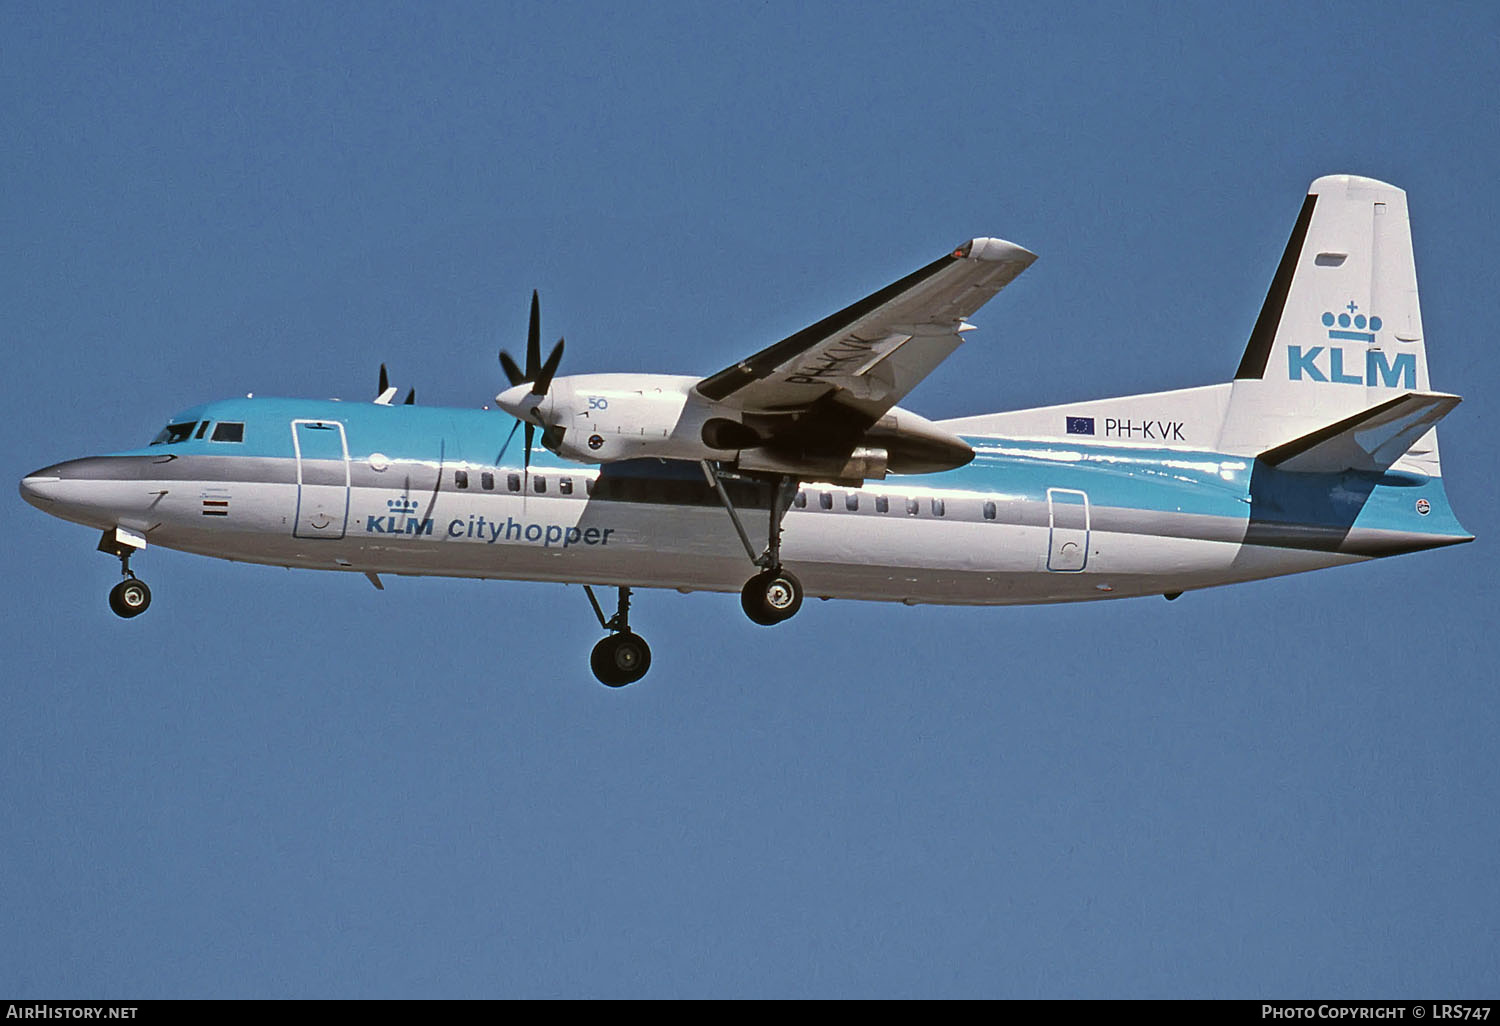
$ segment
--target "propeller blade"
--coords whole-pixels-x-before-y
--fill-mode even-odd
[[[564,339],[560,338],[558,342],[553,348],[534,383],[531,391],[533,395],[540,396],[545,395],[558,368],[564,349]]]
[[[404,401],[404,405],[415,405],[415,391],[413,387],[408,393],[408,394]]]
[[[505,454],[508,450],[509,445],[513,439],[516,431],[521,424],[520,420],[514,420],[510,432],[509,432],[494,461],[495,466],[500,466]]]
[[[543,363],[540,352],[540,317],[538,292],[533,290],[527,338],[526,364],[523,370],[505,350],[499,351],[499,361],[512,387],[530,383],[530,395],[538,399],[545,397],[559,367],[565,348],[565,340],[560,337]],[[505,406],[507,410],[514,412],[518,419],[525,420],[526,462],[528,469],[537,426],[547,428],[539,409],[540,403],[528,401],[523,407]],[[544,433],[543,440],[545,445],[548,436]]]
[[[389,405],[394,398],[397,392],[396,388],[390,386],[386,365],[382,363],[379,370],[379,392],[373,402],[378,405]]]
[[[539,304],[538,292],[534,289],[532,298],[529,323],[526,356],[526,374],[523,380],[535,381],[539,373],[541,363],[540,350]]]
[[[529,380],[511,356],[502,350],[499,355],[500,363],[512,386],[522,384]]]
[[[526,421],[524,425],[524,458],[523,473],[529,476],[529,467],[533,446],[535,426],[529,421]],[[523,493],[525,488],[523,477]]]

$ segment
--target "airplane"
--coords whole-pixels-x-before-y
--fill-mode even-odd
[[[50,465],[21,480],[21,495],[46,513],[102,531],[98,549],[119,559],[123,578],[109,594],[111,610],[128,619],[146,611],[152,595],[129,561],[150,544],[234,561],[358,573],[383,590],[382,576],[429,575],[581,584],[605,635],[590,654],[595,677],[615,688],[641,679],[652,653],[629,621],[632,588],[739,592],[748,619],[769,627],[793,617],[806,597],[1000,606],[1162,595],[1352,563],[1474,540],[1451,511],[1442,481],[1435,426],[1461,399],[1430,390],[1405,192],[1374,179],[1335,174],[1312,182],[1232,380],[1212,385],[933,421],[897,405],[974,329],[969,318],[1036,260],[1030,251],[1001,239],[977,237],[847,307],[707,377],[631,373],[558,376],[564,341],[541,355],[539,301],[533,292],[524,365],[499,354],[509,385],[481,410],[397,404],[383,364],[374,403],[250,397],[205,403],[176,414],[147,446]],[[616,588],[615,610],[607,617],[594,588]]]

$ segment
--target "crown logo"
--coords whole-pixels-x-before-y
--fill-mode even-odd
[[[402,513],[411,512],[417,510],[419,503],[415,500],[404,498],[396,498],[387,501],[387,507],[389,511],[396,513]]]
[[[1352,300],[1346,308],[1347,312],[1339,313],[1323,312],[1321,320],[1328,329],[1329,340],[1356,341],[1372,344],[1375,340],[1375,333],[1382,329],[1382,319],[1377,316],[1366,317],[1363,313],[1357,313],[1359,307]]]

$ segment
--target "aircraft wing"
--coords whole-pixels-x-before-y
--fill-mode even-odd
[[[961,333],[973,327],[964,321],[1037,259],[1033,253],[1001,239],[978,238],[844,309],[699,382],[695,387],[703,397],[754,414],[796,414],[817,407],[821,413],[838,406],[840,420],[874,424],[961,343]]]

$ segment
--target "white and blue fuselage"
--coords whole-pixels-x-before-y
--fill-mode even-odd
[[[56,516],[106,531],[121,529],[154,545],[237,561],[378,575],[430,575],[738,592],[746,576],[746,556],[714,488],[694,462],[645,459],[589,467],[539,452],[525,473],[512,417],[496,411],[257,398],[210,403],[182,412],[153,446],[47,466],[20,483],[26,501]],[[957,470],[868,481],[859,487],[803,481],[784,520],[782,556],[811,596],[925,603],[1000,605],[1165,594],[1325,567],[1470,540],[1448,506],[1441,479],[1405,471],[1327,475],[1280,471],[1249,458],[1187,448],[1051,439],[968,437],[976,458]],[[747,519],[770,508],[770,485],[731,478],[726,487]]]

